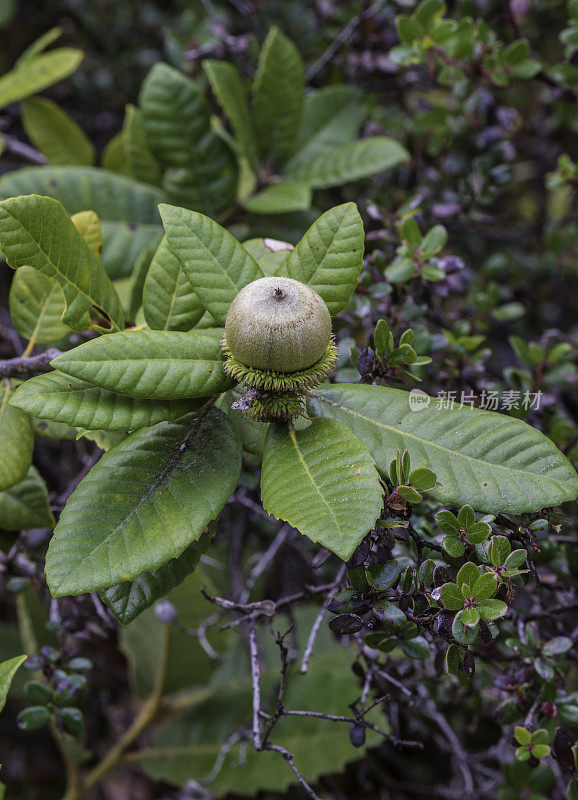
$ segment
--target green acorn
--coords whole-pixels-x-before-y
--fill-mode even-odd
[[[256,420],[291,420],[303,411],[302,395],[306,390],[323,382],[336,366],[337,351],[332,339],[331,319],[327,307],[321,297],[308,286],[290,278],[278,277],[266,277],[250,283],[240,291],[230,306],[225,325],[225,333],[222,344],[226,358],[225,369],[229,375],[247,387],[249,391],[236,406]]]

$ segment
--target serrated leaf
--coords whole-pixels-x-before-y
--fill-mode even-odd
[[[293,153],[300,124],[305,93],[304,72],[303,62],[297,48],[275,25],[270,29],[260,53],[258,67],[252,90],[252,115],[261,157],[267,162],[279,165],[284,163]]]
[[[270,426],[264,452],[261,479],[261,495],[264,506],[268,513],[287,522],[315,542],[319,542],[344,560],[348,559],[375,522],[381,511],[383,501],[382,490],[375,466],[365,445],[344,426],[333,421],[317,419],[306,429],[295,431],[279,426]]]
[[[10,267],[31,266],[49,278],[54,278],[59,284],[64,294],[66,309],[62,321],[74,330],[87,331],[92,327],[110,328],[120,330],[124,325],[124,316],[116,290],[98,259],[78,232],[62,205],[52,198],[30,195],[5,200],[0,203],[0,246]]]
[[[179,261],[169,247],[166,237],[164,237],[152,259],[146,275],[143,291],[143,313],[148,324],[152,329],[167,330],[188,331],[195,327],[205,313],[205,309],[198,298]]]
[[[258,193],[242,200],[241,205],[247,210],[253,213],[266,215],[273,214],[288,213],[297,211],[306,210],[310,207],[312,194],[310,186],[306,182],[288,179],[267,187]]]
[[[33,445],[33,435],[31,423],[29,416],[18,409],[9,407],[8,403],[13,393],[11,387],[4,385],[0,385],[0,454],[0,492],[8,489],[21,481],[26,474],[31,464]]]
[[[94,147],[84,132],[70,116],[54,102],[46,98],[40,97],[33,97],[25,100],[22,105],[22,122],[27,135],[38,150],[44,154],[49,164],[54,165],[85,165],[90,166],[94,163],[95,155]]]
[[[175,201],[206,212],[218,214],[231,206],[235,199],[238,173],[237,161],[229,147],[211,126],[211,113],[202,88],[177,70],[164,63],[156,63],[145,79],[139,97],[139,105],[142,111],[146,140],[161,166],[169,170],[164,176],[164,186]]]
[[[310,286],[322,297],[332,316],[340,312],[347,304],[358,283],[359,275],[363,265],[364,241],[364,231],[363,224],[355,203],[347,203],[332,208],[316,220],[280,267],[277,274],[295,279]]]
[[[211,540],[211,534],[205,533],[197,541],[193,542],[177,557],[171,559],[155,570],[144,572],[133,580],[125,582],[101,591],[100,596],[103,601],[111,610],[120,624],[127,625],[144,611],[179,585],[195,570],[201,557],[205,552]]]
[[[287,166],[288,171],[295,169],[300,165],[308,162],[341,145],[347,144],[355,138],[366,115],[359,91],[353,87],[342,85],[323,87],[307,95],[304,102],[302,118],[294,154]]]
[[[215,408],[173,422],[166,422],[131,434],[106,453],[73,493],[63,511],[51,541],[46,561],[47,580],[54,597],[100,590],[137,577],[144,571],[157,569],[168,560],[179,556],[190,543],[198,540],[208,523],[217,516],[237,484],[241,463],[241,448],[227,417]]]
[[[76,70],[83,58],[82,51],[71,48],[60,48],[46,53],[41,53],[18,64],[11,70],[0,78],[0,107],[22,100],[62,80],[70,75]]]
[[[393,139],[375,136],[350,143],[333,149],[305,163],[297,164],[292,170],[287,172],[288,177],[305,180],[314,188],[327,188],[368,177],[399,165],[410,158],[405,148]]]
[[[150,148],[146,136],[143,122],[142,111],[129,103],[126,108],[122,140],[127,169],[130,176],[139,181],[156,186],[160,184],[162,176],[160,166]]]
[[[541,433],[520,420],[493,412],[458,406],[453,409],[437,410],[433,404],[419,411],[411,411],[408,393],[397,389],[364,385],[342,385],[313,391],[308,403],[310,411],[316,416],[329,417],[348,425],[369,447],[379,469],[385,473],[397,450],[407,448],[414,466],[423,465],[433,469],[441,485],[429,493],[435,500],[457,504],[470,503],[477,511],[493,513],[533,511],[574,499],[578,494],[578,477],[572,466],[554,444]]]
[[[17,671],[28,657],[27,655],[22,655],[0,663],[0,714],[2,711],[6,703],[8,693],[13,679]]]
[[[167,399],[159,400],[137,399],[118,394],[57,372],[30,378],[18,388],[11,399],[10,405],[42,419],[47,419],[90,430],[129,431],[153,425],[165,420],[176,419],[197,408],[200,401]]]
[[[61,372],[113,392],[137,398],[173,400],[206,396],[232,388],[236,383],[225,374],[223,367],[224,361],[219,340],[202,334],[167,331],[136,330],[117,333],[91,340],[57,357],[52,363]]]
[[[47,277],[31,267],[23,266],[15,272],[11,285],[9,297],[9,306],[12,323],[20,335],[36,343],[56,342],[71,332],[70,328],[62,323],[62,316],[65,310],[65,301],[61,288],[55,280]]]
[[[263,272],[255,261],[231,234],[208,217],[196,212],[162,204],[160,209],[169,246],[180,262],[200,301],[206,309],[220,324],[224,324],[229,306],[239,290],[249,283],[263,276]]]
[[[242,153],[246,156],[253,167],[257,167],[256,136],[249,108],[246,88],[242,80],[238,69],[234,64],[215,60],[203,60],[202,65],[217,100],[223,111],[229,120]]]
[[[48,500],[48,494],[44,482],[34,467],[30,466],[24,478],[14,485],[0,493],[0,529],[8,531],[28,530],[32,528],[52,528],[55,523]]]
[[[162,190],[107,171],[88,167],[32,167],[11,172],[0,178],[0,200],[20,195],[37,194],[48,196],[60,201],[70,215],[92,209],[100,219],[104,240],[102,262],[109,275],[114,278],[130,275],[138,257],[145,247],[160,240],[162,232],[157,204],[167,198]]]

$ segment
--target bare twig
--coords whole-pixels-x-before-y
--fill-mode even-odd
[[[29,145],[20,141],[15,137],[5,133],[2,133],[2,138],[7,150],[37,164],[44,165],[48,162],[43,154]]]
[[[310,631],[300,670],[303,675],[307,672],[314,645],[317,637],[324,617],[326,612],[326,603],[330,598],[335,590],[341,583],[345,574],[346,568],[345,562],[340,568],[334,581],[331,585],[326,597]]]
[[[0,377],[26,377],[51,371],[50,361],[62,354],[58,349],[52,348],[43,353],[29,357],[20,357],[4,360],[0,360]]]

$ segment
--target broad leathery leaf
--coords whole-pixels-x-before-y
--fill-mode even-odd
[[[46,158],[50,165],[80,165],[93,166],[95,159],[95,153],[93,145],[78,124],[61,108],[53,101],[43,97],[32,97],[23,101],[22,108],[22,122],[26,133],[35,146]]]
[[[224,360],[218,339],[201,334],[167,331],[136,330],[123,332],[94,339],[62,354],[52,361],[53,366],[66,374],[108,390],[136,398],[159,399],[177,399],[201,397],[225,391],[236,384],[225,373],[223,368]]]
[[[10,288],[9,301],[10,314],[14,326],[20,335],[34,342],[41,343],[55,342],[72,332],[70,328],[62,323],[62,317],[65,311],[65,302],[62,290],[56,281],[47,277],[31,267],[23,266],[15,272]]]
[[[0,203],[0,246],[10,267],[31,266],[50,278],[54,278],[62,288],[67,308],[61,320],[74,330],[84,331],[94,327],[123,329],[124,317],[119,298],[101,263],[78,232],[64,208],[59,202],[48,197],[30,195],[13,198]]]
[[[287,173],[287,177],[306,181],[314,188],[327,188],[374,175],[409,160],[410,156],[403,146],[394,140],[384,137],[375,136],[353,142],[333,149],[307,162],[298,164]]]
[[[158,330],[167,330],[188,331],[195,327],[206,311],[196,294],[179,261],[169,247],[166,237],[163,238],[152,259],[145,279],[143,291],[143,310],[145,319],[150,328]]]
[[[256,143],[256,136],[249,108],[246,89],[237,67],[233,64],[222,61],[212,60],[203,60],[202,65],[217,101],[230,122],[237,142],[241,151],[247,158],[251,165],[256,168],[257,164]]]
[[[131,398],[92,385],[58,372],[54,372],[32,378],[20,385],[10,400],[11,407],[20,409],[36,417],[90,430],[129,431],[157,424],[162,421],[176,419],[197,408],[201,400],[152,400]]]
[[[224,324],[230,304],[241,289],[250,282],[263,277],[263,273],[256,262],[230,233],[208,217],[196,212],[162,204],[159,208],[165,229],[169,247],[180,262],[200,301],[218,323]]]
[[[378,474],[368,448],[346,426],[331,420],[316,419],[309,427],[299,431],[289,430],[279,426],[270,426],[265,446],[261,478],[261,494],[263,505],[268,513],[290,524],[313,541],[320,543],[344,560],[348,559],[367,533],[374,525],[383,505],[382,491]]]
[[[327,305],[331,315],[335,315],[345,308],[358,283],[360,273],[363,265],[364,243],[364,230],[363,223],[355,203],[351,202],[334,207],[317,219],[279,268],[277,274],[298,280],[308,285],[320,295]]]
[[[101,255],[103,245],[102,234],[102,230],[98,216],[94,211],[84,211],[72,215],[71,220],[91,250],[97,255]]]
[[[287,256],[294,248],[292,244],[278,240],[264,237],[266,238],[256,238],[245,241],[242,244],[245,249],[255,259],[266,276],[272,276],[276,274],[278,269]]]
[[[296,151],[287,166],[289,172],[300,164],[308,162],[334,148],[348,143],[355,139],[366,115],[366,110],[362,102],[361,93],[353,87],[342,85],[336,85],[317,90],[306,96],[301,124],[297,140]]]
[[[54,596],[101,590],[137,577],[144,571],[157,569],[168,560],[179,556],[190,543],[198,540],[209,522],[216,518],[238,481],[241,465],[241,447],[226,416],[215,408],[208,408],[174,422],[166,422],[131,434],[106,453],[72,494],[61,516],[51,541],[46,561],[47,580]]]
[[[156,732],[152,749],[143,752],[141,762],[147,772],[156,778],[183,786],[190,779],[201,780],[210,776],[226,738],[241,727],[251,715],[251,680],[244,668],[243,661],[234,652],[231,659],[236,667],[234,674],[217,674],[204,690],[193,697],[190,707],[161,725]],[[280,721],[273,737],[276,742],[281,743],[294,755],[297,769],[310,784],[314,784],[321,774],[334,774],[343,769],[347,763],[362,756],[365,748],[356,749],[351,746],[346,725],[340,726],[327,720],[292,716]],[[285,696],[287,707],[315,711],[322,707],[327,714],[349,715],[348,704],[355,699],[355,685],[351,672],[346,648],[334,647],[328,651],[315,654],[305,680],[293,671],[288,677]],[[210,794],[221,798],[230,793],[251,797],[261,791],[284,792],[297,783],[297,778],[278,753],[256,751],[237,742],[226,754],[221,768],[209,785]],[[264,697],[274,690],[279,668],[275,660],[275,653],[272,649],[261,676]],[[368,730],[364,748],[375,746],[380,735]],[[383,726],[383,718],[371,711],[368,720]],[[311,626],[314,622],[301,618],[299,627]]]
[[[335,419],[349,426],[369,447],[380,471],[386,474],[397,451],[407,449],[410,455],[412,467],[424,466],[433,469],[441,486],[427,492],[436,500],[461,506],[469,503],[476,511],[492,513],[519,513],[536,510],[575,499],[578,494],[578,476],[571,465],[550,440],[537,430],[517,419],[496,413],[463,406],[445,410],[437,410],[433,403],[419,411],[411,411],[409,393],[396,389],[363,385],[351,385],[314,390],[308,407],[313,415]]]
[[[147,141],[141,111],[129,103],[126,107],[122,141],[128,172],[132,178],[147,184],[159,185],[162,177],[160,166],[152,152]]]
[[[28,415],[18,409],[11,408],[8,404],[13,392],[9,386],[0,384],[0,492],[20,482],[26,474],[31,464],[33,447],[33,434],[31,421]]]
[[[305,93],[305,85],[303,61],[295,45],[276,27],[271,27],[260,53],[257,71],[252,89],[252,114],[261,157],[267,162],[271,162],[277,165],[283,164],[293,154],[300,124]]]
[[[71,215],[81,211],[92,210],[99,216],[104,240],[102,262],[108,274],[114,278],[131,275],[136,260],[144,248],[151,243],[157,244],[163,234],[156,204],[167,198],[162,190],[104,170],[86,167],[33,167],[14,171],[0,178],[0,200],[18,195],[37,194],[48,196],[60,201]]]
[[[62,80],[70,75],[76,70],[83,58],[82,51],[71,48],[59,48],[50,52],[37,55],[23,63],[18,64],[10,71],[0,78],[0,107],[22,100]]]
[[[121,130],[108,141],[103,151],[101,158],[101,165],[104,170],[110,171],[119,175],[123,175],[129,177],[128,168],[126,162],[124,146],[124,132]]]
[[[16,484],[0,493],[0,529],[7,531],[13,531],[28,530],[34,528],[52,528],[55,523],[48,500],[48,493],[44,482],[35,468],[30,466],[24,478]]]
[[[6,703],[8,693],[13,679],[17,671],[28,657],[27,655],[22,655],[0,663],[0,712],[3,710]]]
[[[241,205],[247,210],[256,214],[273,214],[288,213],[296,211],[306,210],[311,206],[312,190],[306,182],[288,179],[265,188],[257,194],[242,200]]]
[[[156,63],[145,79],[140,93],[139,100],[147,142],[163,168],[168,169],[163,180],[164,187],[175,202],[211,213],[219,214],[233,204],[235,199],[238,173],[237,161],[228,145],[214,130],[211,123],[211,111],[201,87],[167,64]]]
[[[204,533],[197,542],[192,542],[179,556],[168,561],[156,570],[144,572],[133,580],[125,582],[101,591],[100,595],[102,600],[111,610],[120,624],[127,625],[143,612],[181,583],[195,570],[201,557],[206,551],[212,537],[209,533]]]

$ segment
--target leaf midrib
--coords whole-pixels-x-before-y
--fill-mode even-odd
[[[314,397],[325,403],[351,415],[389,431],[413,439],[423,445],[427,445],[442,451],[450,456],[464,459],[514,473],[520,473],[526,476],[531,475],[538,479],[558,484],[562,483],[561,479],[557,479],[538,474],[521,468],[513,467],[471,456],[456,450],[451,450],[437,443],[430,440],[421,438],[411,433],[389,425],[373,418],[364,415],[348,407],[329,399],[315,392],[309,393]]]
[[[297,441],[294,430],[290,430],[290,437],[295,449],[297,456],[303,467],[312,485],[327,508],[333,520],[339,535],[340,544],[344,543],[341,529],[335,513],[327,501],[316,482],[301,452],[301,450]]]

